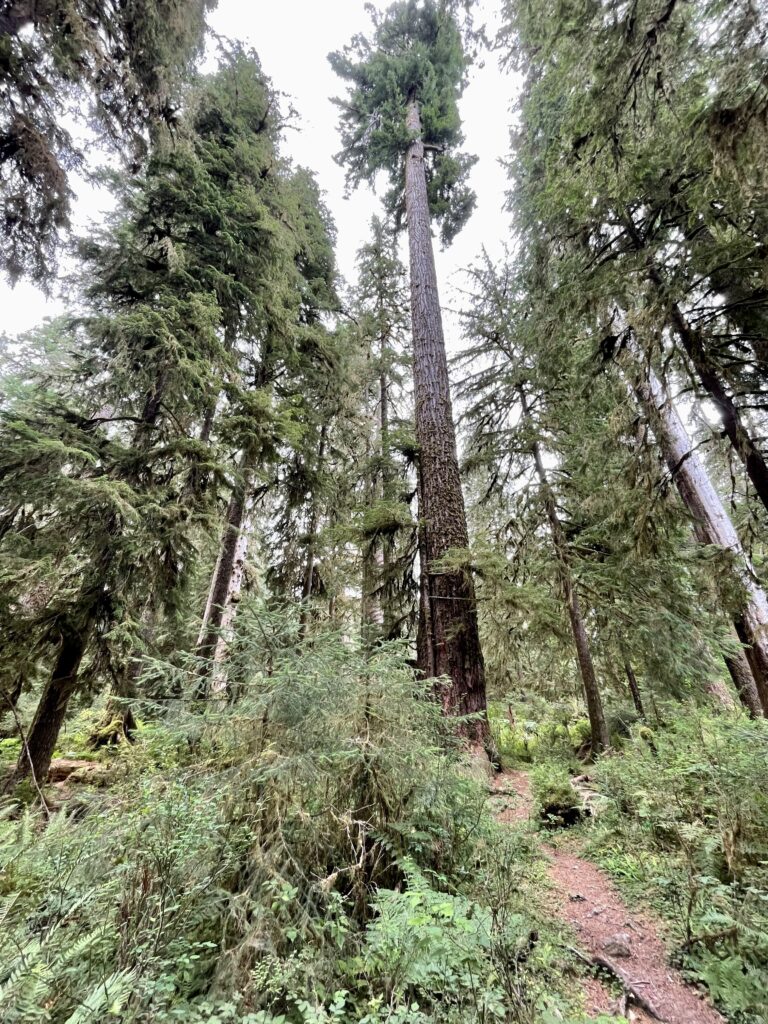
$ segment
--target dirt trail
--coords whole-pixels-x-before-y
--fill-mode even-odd
[[[607,875],[590,862],[576,855],[544,845],[543,849],[549,861],[549,875],[554,887],[557,913],[578,935],[578,951],[589,961],[610,965],[613,974],[622,980],[625,990],[631,989],[647,1007],[642,1009],[630,998],[629,1009],[621,1007],[606,985],[596,978],[586,980],[584,988],[588,1013],[593,1015],[624,1012],[636,1024],[661,1020],[669,1024],[725,1024],[725,1019],[692,987],[686,983],[680,973],[669,965],[658,922],[650,915],[629,909]],[[494,785],[495,792],[508,803],[498,814],[499,821],[520,822],[530,818],[532,801],[529,779],[524,771],[508,771],[497,776]]]

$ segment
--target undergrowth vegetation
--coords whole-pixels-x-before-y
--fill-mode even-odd
[[[241,615],[241,639],[227,669],[235,702],[213,697],[192,710],[173,695],[184,678],[193,686],[195,666],[151,666],[156,699],[142,707],[137,742],[102,755],[113,763],[108,787],[84,787],[49,816],[38,806],[7,802],[1,826],[0,995],[4,1021],[79,1024],[92,1021],[278,1024],[282,1022],[438,1022],[582,1020],[564,996],[563,958],[536,894],[543,876],[531,835],[497,826],[487,810],[486,786],[473,780],[437,709],[394,644],[369,654],[333,633],[301,641],[297,623],[253,607]],[[52,806],[63,797],[55,785],[47,792]]]
[[[764,720],[751,720],[738,710],[727,714],[695,704],[661,704],[653,729],[620,710],[613,714],[612,751],[593,765],[584,762],[583,737],[589,730],[577,704],[548,704],[530,698],[492,708],[493,734],[506,767],[524,767],[530,774],[535,813],[541,827],[572,825],[580,821],[581,797],[570,780],[585,772],[597,794],[594,817],[587,815],[581,834],[589,854],[608,870],[628,896],[643,906],[650,902],[668,925],[671,956],[693,982],[703,983],[728,1020],[741,1024],[763,1024],[768,1017],[768,731]]]
[[[762,1022],[766,1020],[768,983],[768,732],[764,721],[750,721],[741,715],[723,716],[688,707],[664,728],[654,732],[652,739],[637,735],[620,755],[601,760],[598,773],[601,792],[608,798],[605,812],[595,820],[594,856],[637,896],[650,897],[671,926],[680,963],[697,979],[704,981],[713,997],[733,1021]]]

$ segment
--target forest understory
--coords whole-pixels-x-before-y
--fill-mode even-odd
[[[0,334],[0,1014],[1,1024],[722,1024],[768,1024],[768,8],[754,0],[401,0],[344,6],[368,27],[342,31],[321,66],[337,83],[321,124],[344,186],[290,156],[300,114],[248,41],[290,15],[305,45],[318,4],[289,0],[268,14],[230,0],[0,0],[0,293],[9,323],[31,322],[19,295],[55,296],[60,312],[31,329]],[[467,151],[464,127],[485,82],[508,101],[506,119],[484,119],[477,156]],[[434,248],[450,249],[474,216],[489,245],[468,256],[457,287]],[[499,137],[506,141],[504,201],[488,218],[480,173]],[[312,46],[282,68],[287,82],[319,78]],[[110,206],[84,229],[82,201],[90,189]],[[342,205],[352,193],[367,206],[366,223],[351,225]],[[217,31],[219,13],[240,27],[234,40]],[[357,259],[339,272],[353,230]]]

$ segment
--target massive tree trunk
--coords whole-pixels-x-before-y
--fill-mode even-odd
[[[737,455],[742,462],[760,500],[768,511],[768,464],[744,423],[739,409],[724,383],[720,370],[711,357],[700,331],[691,326],[677,302],[669,295],[669,291],[653,258],[649,256],[646,264],[649,279],[667,306],[669,322],[680,342],[702,386],[720,414],[724,431]],[[636,249],[641,250],[645,248],[645,244],[632,219],[629,215],[626,219],[628,232]]]
[[[419,449],[419,477],[422,599],[417,648],[420,668],[428,676],[444,676],[450,681],[440,691],[444,710],[449,715],[481,714],[463,729],[470,739],[487,742],[488,731],[484,665],[480,643],[474,585],[469,568],[446,570],[438,564],[450,549],[467,549],[468,535],[458,461],[443,330],[433,252],[419,108],[412,98],[408,105],[406,125],[412,140],[406,157],[405,192],[409,244],[416,432]]]
[[[538,441],[534,441],[531,448],[543,498],[557,559],[561,585],[570,623],[590,723],[592,754],[598,754],[610,747],[610,739],[586,629],[573,577],[566,538],[558,516],[556,502],[547,475]],[[519,388],[523,417],[529,418],[528,405],[524,390]]]
[[[79,668],[94,621],[94,615],[90,614],[82,625],[63,628],[57,656],[53,669],[39,701],[33,721],[25,736],[13,778],[18,780],[32,775],[38,787],[45,782],[56,743],[65,717],[68,704],[77,686]]]
[[[739,586],[744,590],[745,598],[736,628],[747,645],[747,652],[763,711],[768,711],[768,604],[765,593],[756,581],[755,574],[734,527],[697,453],[692,450],[690,438],[680,418],[658,379],[650,368],[645,367],[643,380],[636,386],[637,395],[653,426],[665,461],[682,499],[693,520],[695,534],[700,543],[719,547],[730,554]],[[730,663],[729,668],[739,691],[748,707],[752,701],[748,688],[744,689],[744,664],[737,665],[736,676]],[[635,349],[635,358],[640,353]]]

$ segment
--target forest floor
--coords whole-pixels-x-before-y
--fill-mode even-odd
[[[553,911],[576,935],[575,955],[596,968],[595,976],[584,979],[585,1004],[590,1015],[612,1014],[625,1017],[636,1024],[659,1021],[669,1024],[724,1024],[724,1018],[670,965],[661,935],[663,925],[649,913],[630,909],[606,874],[581,855],[579,840],[570,836],[562,843],[542,842],[542,850],[548,862],[548,873],[552,888]],[[520,770],[508,770],[498,775],[492,784],[499,802],[497,816],[501,822],[523,825],[532,819],[533,802],[528,774]],[[614,987],[622,993],[616,996]]]

